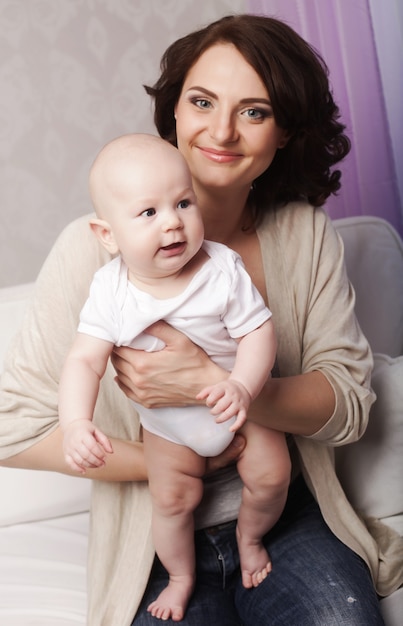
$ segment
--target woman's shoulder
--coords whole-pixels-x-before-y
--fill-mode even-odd
[[[111,260],[111,256],[109,254],[98,241],[91,229],[89,223],[92,214],[88,214],[80,217],[69,223],[61,232],[55,242],[45,264],[52,263],[56,265],[61,263],[67,268],[69,272],[76,270],[80,272],[94,272],[101,266]]]
[[[270,268],[273,273],[280,271],[287,274],[288,278],[293,281],[301,281],[301,276],[305,277],[315,273],[315,267],[319,264],[328,266],[336,262],[342,255],[342,245],[331,220],[323,208],[314,207],[301,201],[288,204],[273,211],[267,215],[258,230],[258,234],[265,268]]]
[[[261,233],[277,231],[278,235],[282,235],[288,237],[290,233],[301,231],[307,232],[310,230],[321,230],[326,229],[329,225],[331,228],[331,221],[324,208],[320,207],[315,207],[307,202],[300,201],[298,202],[292,202],[282,206],[278,207],[267,213],[259,229]]]
[[[38,292],[46,294],[51,292],[55,293],[61,289],[63,300],[76,298],[81,307],[87,296],[92,277],[99,268],[110,260],[110,256],[97,240],[89,225],[90,215],[85,215],[69,223],[61,232],[48,255],[38,275],[36,283]]]
[[[321,248],[325,239],[331,245],[339,247],[338,236],[331,219],[323,207],[314,207],[306,202],[292,202],[271,211],[267,214],[257,231],[262,247],[267,247],[271,246],[272,250],[283,251],[285,246],[288,255],[292,254],[292,248],[296,254],[301,254],[303,250],[309,251],[315,248]]]
[[[64,244],[70,246],[75,243],[77,247],[83,247],[89,245],[92,247],[97,244],[96,238],[91,229],[89,224],[92,217],[95,217],[95,214],[86,214],[75,219],[67,224],[63,229],[57,238],[55,243],[55,247],[58,246],[63,247]]]

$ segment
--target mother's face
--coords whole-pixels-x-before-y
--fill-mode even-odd
[[[189,70],[175,109],[178,147],[188,162],[196,187],[213,188],[224,187],[244,189],[249,188],[251,184],[271,163],[277,150],[285,145],[287,139],[285,131],[279,128],[274,119],[269,94],[260,77],[233,44],[219,43],[206,50]]]

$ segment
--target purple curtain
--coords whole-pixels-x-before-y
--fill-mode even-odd
[[[352,151],[341,165],[342,175],[342,188],[338,196],[329,199],[325,207],[333,218],[364,214],[382,217],[391,223],[403,235],[403,222],[397,177],[381,79],[370,8],[368,0],[356,0],[352,2],[336,0],[248,0],[248,10],[252,13],[269,15],[284,20],[316,48],[324,58],[330,70],[330,80],[336,101],[340,107],[342,120],[352,141]],[[401,81],[401,63],[396,59],[396,80]],[[388,2],[384,6],[387,11]]]

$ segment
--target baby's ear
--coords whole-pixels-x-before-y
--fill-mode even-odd
[[[107,221],[96,218],[92,218],[89,223],[92,230],[100,242],[111,255],[115,255],[119,252],[119,248],[116,242],[112,229],[110,225]]]

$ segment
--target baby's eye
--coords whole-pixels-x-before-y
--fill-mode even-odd
[[[191,203],[189,202],[191,201],[184,199],[186,200],[182,200],[178,203],[177,207],[181,209],[185,209],[188,208]]]
[[[145,210],[139,215],[146,217],[151,217],[155,215],[156,214],[156,210],[153,208],[149,208]]]

